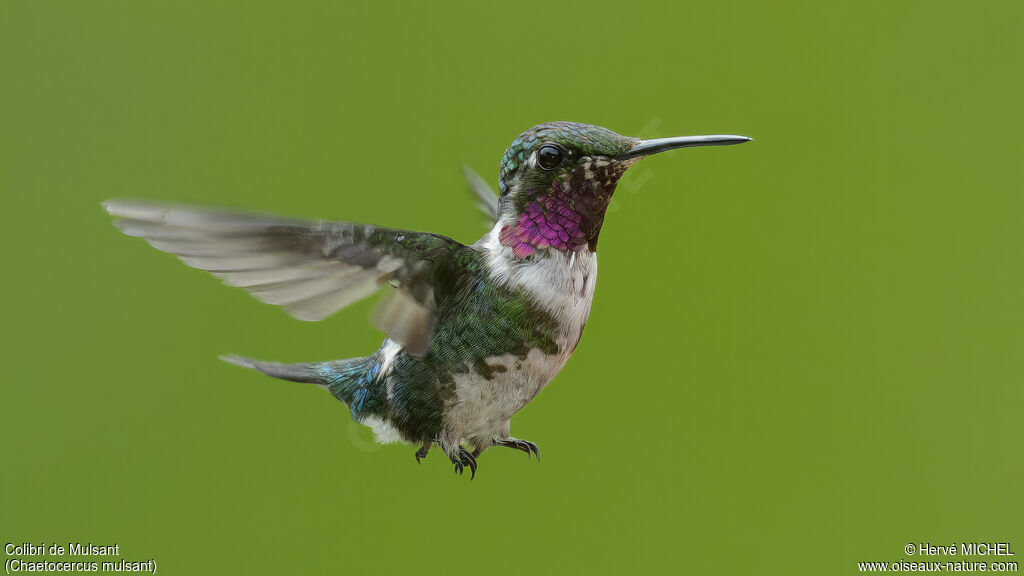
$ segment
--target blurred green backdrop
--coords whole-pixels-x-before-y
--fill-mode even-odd
[[[0,514],[1,542],[118,542],[126,560],[155,558],[163,574],[287,573],[538,573],[855,574],[857,560],[900,560],[906,542],[1008,541],[1024,549],[1021,441],[1024,288],[1021,109],[1024,6],[1019,2],[791,2],[449,4],[174,2],[5,2],[0,5],[0,182],[4,254]],[[279,382],[218,362],[224,352],[291,361],[346,357],[375,351],[382,337],[364,320],[373,302],[363,302],[320,324],[301,323],[114,230],[98,203],[113,196],[159,198],[431,230],[471,243],[484,232],[458,168],[464,162],[494,181],[500,154],[520,130],[556,118],[593,123],[639,137],[736,132],[757,138],[743,147],[685,150],[644,161],[626,175],[602,236],[600,283],[586,337],[561,376],[513,422],[513,433],[541,444],[542,464],[508,449],[487,452],[476,481],[456,477],[436,454],[417,467],[411,446],[373,447],[340,404],[313,387]]]

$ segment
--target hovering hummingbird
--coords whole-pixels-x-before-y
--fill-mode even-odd
[[[495,225],[478,242],[467,246],[441,235],[336,221],[312,221],[130,200],[111,200],[103,204],[125,235],[144,237],[154,248],[177,255],[185,264],[211,272],[228,285],[243,287],[263,302],[282,306],[298,320],[318,321],[388,284],[393,287],[372,314],[371,321],[388,336],[378,350],[369,356],[321,362],[282,364],[226,355],[225,360],[281,379],[317,384],[346,405],[355,421],[373,428],[378,442],[401,441],[417,445],[417,462],[438,444],[460,475],[467,466],[474,478],[480,453],[494,446],[512,448],[541,457],[537,444],[510,436],[510,418],[529,402],[556,376],[578,345],[590,311],[596,280],[598,238],[617,182],[629,166],[644,157],[676,148],[738,144],[751,139],[734,135],[693,136],[644,140],[622,136],[600,126],[554,121],[534,126],[513,141],[500,162],[498,199],[478,177],[469,178]]]

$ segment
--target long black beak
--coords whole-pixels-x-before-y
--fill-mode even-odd
[[[702,146],[718,146],[740,144],[752,140],[752,138],[738,135],[703,135],[699,136],[689,136],[665,138],[638,141],[631,149],[622,154],[619,158],[624,159],[641,157],[679,148]]]

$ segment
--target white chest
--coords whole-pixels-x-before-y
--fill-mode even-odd
[[[555,318],[558,328],[556,354],[545,354],[538,350],[531,351],[524,359],[510,355],[488,359],[488,363],[500,364],[508,369],[489,380],[482,379],[472,373],[456,378],[457,408],[450,413],[452,427],[463,430],[463,438],[482,438],[507,434],[508,419],[537,395],[560,371],[577,345],[590,312],[596,280],[597,256],[586,249],[573,253],[552,252],[545,257],[522,260],[515,258],[510,249],[500,246],[495,238],[484,238],[483,246],[488,252],[488,265],[498,281],[507,283],[510,288],[524,290],[542,307]]]

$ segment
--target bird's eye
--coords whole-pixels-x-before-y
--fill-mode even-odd
[[[556,168],[562,163],[563,157],[563,151],[555,145],[547,144],[540,148],[537,154],[537,160],[540,167],[546,170],[551,170]]]

